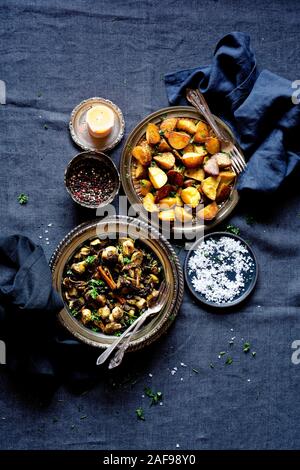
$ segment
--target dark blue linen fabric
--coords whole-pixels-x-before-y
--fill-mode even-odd
[[[57,314],[63,305],[62,300],[53,288],[51,272],[42,248],[23,236],[15,235],[6,237],[0,237],[0,323],[1,339],[6,345],[6,366],[12,377],[32,391],[37,388],[44,398],[50,399],[52,394],[61,383],[69,382],[78,388],[87,385],[87,380],[91,383],[99,373],[95,365],[97,353],[74,339],[65,330],[61,328],[57,320]]]
[[[251,47],[249,35],[239,32],[233,32],[223,37],[216,46],[213,60],[211,65],[177,72],[166,75],[165,80],[169,100],[172,105],[177,104],[184,94],[186,87],[198,87],[205,96],[212,110],[226,121],[233,129],[241,146],[249,160],[247,168],[239,180],[238,187],[240,191],[250,190],[265,193],[275,191],[300,163],[300,142],[299,138],[300,116],[300,107],[292,102],[292,94],[294,90],[291,82],[267,70],[259,72],[254,53]]]
[[[80,394],[72,393],[78,377],[90,380],[94,358],[88,358],[71,338],[67,340],[64,332],[56,336],[58,362],[67,362],[73,373],[66,366],[63,379],[67,385],[57,390],[48,406],[40,402],[40,395],[16,385],[6,373],[6,366],[0,366],[0,448],[5,449],[246,449],[299,448],[300,444],[300,366],[292,363],[292,341],[300,339],[299,310],[300,301],[299,190],[299,174],[294,173],[286,184],[267,200],[262,196],[243,200],[227,222],[239,227],[243,238],[250,242],[259,262],[259,277],[257,287],[249,300],[234,311],[216,314],[197,304],[186,290],[179,316],[168,334],[150,348],[130,356],[119,370],[112,372],[98,371],[99,379],[97,386]],[[163,78],[168,72],[211,63],[213,50],[220,38],[230,31],[241,30],[250,35],[252,47],[261,66],[292,81],[300,78],[297,58],[300,54],[299,2],[290,0],[254,1],[215,0],[114,1],[0,0],[0,80],[6,81],[6,105],[0,105],[0,223],[1,237],[20,232],[42,247],[48,260],[59,241],[75,226],[96,215],[76,207],[65,190],[63,181],[64,169],[71,158],[80,151],[69,138],[68,123],[71,110],[82,100],[92,96],[103,96],[115,102],[124,112],[127,135],[139,121],[151,112],[168,105]],[[144,392],[145,385],[163,393],[163,405],[151,406]],[[29,195],[28,205],[20,206],[17,198],[21,191]],[[136,420],[135,409],[144,407],[145,421]],[[118,164],[123,142],[110,155]],[[248,340],[256,356],[243,352],[243,345]],[[183,264],[185,251],[176,247]],[[229,354],[234,359],[231,365],[224,364]],[[218,357],[221,351],[226,351],[228,355]]]

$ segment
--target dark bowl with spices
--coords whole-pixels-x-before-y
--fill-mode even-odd
[[[68,164],[65,171],[65,185],[68,192],[74,201],[85,208],[94,209],[105,206],[113,201],[115,197],[118,193],[120,188],[120,176],[117,167],[109,157],[103,153],[90,151],[88,152],[83,152],[75,156]]]

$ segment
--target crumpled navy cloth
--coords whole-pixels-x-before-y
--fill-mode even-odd
[[[300,119],[300,104],[293,104],[292,99],[293,88],[291,82],[267,70],[258,71],[255,56],[250,44],[250,37],[246,34],[239,32],[233,32],[224,36],[217,45],[211,65],[180,71],[165,75],[165,81],[168,99],[171,104],[178,104],[183,97],[186,87],[198,87],[207,100],[212,111],[226,121],[234,132],[249,162],[246,170],[239,179],[238,187],[240,191],[248,190],[260,192],[272,192],[279,188],[284,181],[300,163],[300,141],[299,137]]]
[[[6,364],[9,371],[13,373],[14,377],[32,387],[40,386],[40,391],[50,393],[63,381],[80,388],[81,384],[85,389],[87,381],[94,380],[97,375],[95,351],[75,340],[60,326],[57,320],[57,314],[63,305],[58,293],[53,289],[51,272],[42,248],[36,245],[25,236],[15,235],[6,237],[0,237],[0,323],[1,339],[6,343]]]

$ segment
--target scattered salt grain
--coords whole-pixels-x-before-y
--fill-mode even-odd
[[[171,375],[175,375],[176,374],[176,370],[174,369],[171,370]]]
[[[50,231],[46,230],[45,229],[45,233],[48,233]]]
[[[200,243],[188,263],[188,272],[191,277],[191,281],[196,292],[200,293],[209,301],[222,304],[230,302],[243,292],[246,282],[249,277],[250,272],[254,267],[254,261],[247,247],[240,241],[223,235],[220,239],[209,239]]]
[[[50,238],[45,238],[46,241],[50,240],[48,239]]]
[[[179,369],[176,367],[176,366],[172,369],[176,371]]]
[[[247,382],[250,382],[252,380],[248,379],[247,378]]]
[[[48,226],[48,227],[52,227],[53,223],[49,223]]]
[[[145,395],[141,395],[142,398],[145,398]]]
[[[160,402],[159,405],[162,406],[163,406],[163,402]]]
[[[232,332],[235,330],[232,328],[229,330]]]
[[[184,380],[182,376],[180,379],[182,382]]]
[[[46,244],[49,245],[49,241],[47,241]]]
[[[176,447],[177,448],[181,447],[180,446],[177,442]]]
[[[180,363],[181,367],[186,367],[188,366],[184,363],[182,362]]]
[[[148,374],[150,378],[154,377],[152,376],[154,375],[150,373]]]
[[[39,235],[39,239],[42,239],[44,237],[40,236]]]

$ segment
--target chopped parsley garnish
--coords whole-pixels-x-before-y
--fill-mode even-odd
[[[136,411],[137,418],[144,421],[145,419],[144,412],[143,408],[139,407],[141,408],[137,408]]]
[[[226,226],[226,231],[233,234],[238,235],[240,234],[240,229],[238,227],[231,224]]]
[[[99,287],[101,287],[105,285],[105,282],[102,280],[92,279],[89,281],[89,285],[94,288]]]
[[[123,260],[124,264],[128,264],[131,263],[131,259],[127,257],[124,257]]]
[[[92,288],[89,292],[89,293],[92,298],[93,299],[95,300],[98,296],[99,294],[96,288]]]
[[[225,351],[221,351],[219,354],[221,356],[223,356],[227,353]]]
[[[197,369],[193,368],[192,367],[192,371],[197,374],[199,374],[199,371]]]
[[[122,333],[120,331],[116,331],[115,333],[114,331],[114,336],[118,337],[121,336]]]
[[[169,196],[173,198],[174,197],[176,197],[177,192],[175,191],[171,191],[169,194]]]
[[[27,204],[29,198],[26,194],[22,193],[18,196],[18,203],[19,201],[20,205],[24,205]]]
[[[92,331],[97,332],[99,332],[101,330],[97,327],[92,327]]]
[[[73,275],[73,271],[70,269],[68,269],[66,273],[68,275]]]
[[[243,349],[244,353],[248,353],[250,350],[250,344],[249,342],[245,342],[243,346]]]
[[[213,368],[215,367],[213,363],[210,363],[210,368],[214,369]]]
[[[44,124],[44,129],[47,130],[48,129],[48,125],[46,124]]]
[[[95,261],[96,257],[96,255],[91,255],[93,256],[88,256],[85,261],[89,264],[91,264]]]
[[[150,406],[158,404],[162,399],[162,392],[159,391],[155,393],[155,392],[148,387],[145,387],[144,392],[145,390],[145,393],[151,400]]]
[[[233,362],[233,360],[231,356],[229,356],[226,361],[225,364],[227,365],[231,365]]]
[[[78,311],[75,309],[71,309],[71,312],[72,316],[77,317],[79,315],[79,311]]]

